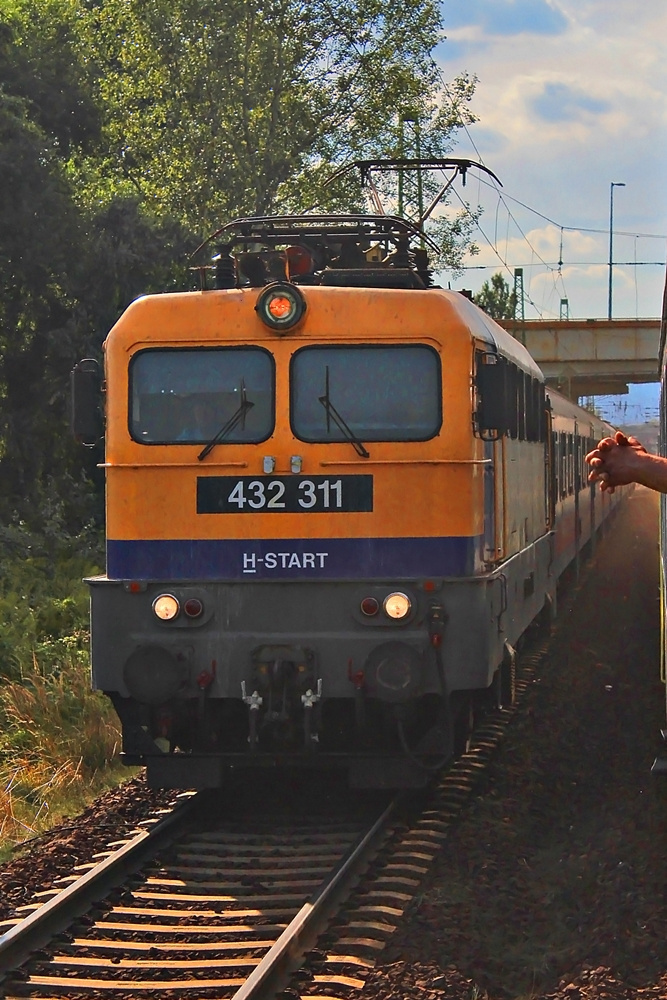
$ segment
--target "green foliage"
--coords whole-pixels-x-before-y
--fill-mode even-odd
[[[22,841],[49,827],[67,815],[81,811],[97,794],[129,775],[115,759],[120,740],[117,720],[109,702],[100,694],[91,690],[87,652],[81,647],[82,636],[73,636],[51,642],[40,643],[32,664],[19,681],[10,681],[0,685],[0,845]]]
[[[82,484],[63,479],[59,482],[50,481],[40,497],[39,524],[37,529],[16,515],[0,527],[0,677],[18,678],[33,668],[34,658],[42,643],[83,635],[88,629],[89,599],[83,578],[100,572],[103,561],[103,536],[89,490]],[[57,490],[65,482],[70,494],[63,497]]]
[[[354,0],[342,6],[329,0],[227,0],[4,0],[0,13],[0,521],[0,830],[37,829],[60,796],[107,778],[115,731],[107,705],[89,691],[86,645],[87,595],[80,578],[102,564],[102,481],[99,450],[80,451],[69,435],[67,404],[69,372],[80,357],[100,357],[103,338],[129,302],[142,293],[186,287],[188,255],[213,228],[237,215],[320,207],[349,210],[358,207],[359,189],[352,179],[324,191],[324,182],[337,166],[359,157],[408,153],[401,128],[409,115],[419,123],[421,152],[438,157],[450,151],[457,128],[474,119],[469,109],[476,80],[463,74],[453,83],[446,100],[433,52],[443,33],[438,0],[407,0],[394,6],[375,0]],[[454,267],[471,237],[471,216],[446,213],[437,222],[447,264]]]
[[[99,565],[83,554],[75,554],[64,549],[57,557],[48,539],[29,536],[24,525],[15,525],[11,531],[5,531],[0,552],[0,677],[17,680],[32,670],[36,655],[50,648],[49,644],[72,639],[85,643],[88,625],[89,601],[83,577],[99,571]],[[17,554],[19,539],[25,547],[22,559]],[[15,550],[13,557],[8,554],[10,546]],[[87,544],[82,537],[82,549]]]
[[[232,0],[222,5],[210,0],[5,0],[0,11],[0,285],[0,524],[17,517],[37,529],[48,482],[56,482],[63,497],[83,465],[89,488],[101,493],[100,452],[82,453],[68,433],[67,392],[69,370],[81,356],[99,357],[102,340],[123,309],[140,293],[188,286],[187,256],[218,223],[240,214],[302,209],[317,202],[325,209],[356,209],[360,195],[356,180],[323,190],[334,168],[356,156],[395,155],[402,149],[402,121],[408,114],[418,119],[423,153],[440,156],[450,150],[457,128],[474,119],[469,109],[476,80],[463,74],[445,91],[432,53],[442,34],[442,15],[437,0],[409,0],[393,7],[374,0],[356,0],[342,7],[327,0]],[[471,237],[471,216],[445,213],[437,222],[445,264],[455,267]]]
[[[514,319],[516,312],[516,295],[499,271],[491,276],[491,282],[485,281],[479,293],[473,297],[473,301],[485,311],[494,319]]]
[[[127,774],[115,760],[120,738],[117,720],[108,700],[91,689],[88,647],[88,596],[81,578],[97,569],[82,553],[93,550],[92,537],[79,536],[80,552],[76,554],[77,538],[63,539],[62,521],[55,515],[41,537],[30,533],[25,525],[17,524],[5,532],[0,547],[0,842],[18,842],[49,826],[64,815],[83,808],[92,797]]]
[[[58,769],[67,763],[86,776],[108,765],[117,747],[119,737],[116,718],[105,698],[91,690],[87,651],[82,646],[82,634],[40,644],[31,667],[24,672],[20,682],[8,682],[0,687],[0,711],[3,716],[3,727],[0,733],[0,766],[13,766],[20,760],[24,767]]]
[[[2,80],[3,88],[7,94],[17,96],[27,104],[30,119],[64,158],[74,147],[85,147],[100,135],[100,111],[93,98],[90,65],[76,45],[77,4],[68,0],[41,0],[37,3],[15,0],[12,4],[5,2],[0,13],[0,63],[3,67]]]
[[[16,0],[0,9],[0,218],[0,419],[0,525],[17,517],[32,529],[41,526],[53,483],[65,503],[70,503],[70,483],[79,482],[71,507],[76,512],[80,493],[80,469],[85,466],[88,480],[101,492],[101,479],[95,468],[100,454],[82,454],[69,435],[67,405],[69,371],[82,355],[98,356],[104,335],[130,300],[145,291],[168,287],[175,279],[175,265],[195,242],[163,212],[158,225],[134,198],[124,200],[114,193],[102,209],[87,197],[71,168],[72,160],[100,147],[102,115],[94,84],[96,69],[81,46],[79,26],[81,11],[77,0]]]
[[[442,148],[462,121],[473,120],[467,108],[475,83],[466,77],[457,83],[451,102],[438,99],[441,80],[432,53],[442,30],[440,7],[434,0],[409,0],[393,7],[375,0],[356,0],[343,6],[326,0],[270,0],[259,6],[249,0],[235,0],[221,5],[211,0],[108,0],[80,11],[81,44],[97,68],[98,102],[106,110],[99,152],[76,160],[83,183],[103,199],[113,192],[134,192],[158,214],[167,208],[190,227],[209,231],[232,216],[304,207],[323,198],[321,183],[334,167],[356,156],[391,152],[396,145],[400,110],[417,109],[431,146]]]

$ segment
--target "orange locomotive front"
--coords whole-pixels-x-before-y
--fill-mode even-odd
[[[544,466],[549,454],[543,378],[524,348],[461,295],[431,287],[418,253],[409,253],[407,224],[387,216],[308,221],[305,217],[232,223],[217,264],[218,289],[143,297],[131,305],[110,333],[105,346],[106,400],[107,574],[91,580],[93,683],[111,697],[122,722],[125,760],[146,763],[151,784],[190,787],[219,786],[229,766],[290,764],[347,768],[353,785],[419,785],[461,745],[460,711],[473,691],[485,691],[507,670],[515,642],[557,586],[549,571],[552,512]]]

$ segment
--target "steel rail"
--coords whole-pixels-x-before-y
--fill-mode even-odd
[[[19,968],[33,952],[44,947],[51,939],[112,889],[121,884],[124,878],[152,856],[163,842],[173,837],[178,827],[188,820],[196,807],[198,796],[194,793],[176,805],[170,813],[133,837],[126,843],[62,890],[54,890],[55,895],[17,923],[0,937],[0,977]]]
[[[305,903],[301,892],[298,912],[284,913],[289,923],[275,926],[277,936],[271,944],[263,924],[262,959],[254,957],[260,945],[254,940],[239,949],[240,941],[204,943],[201,958],[173,962],[167,954],[165,967],[198,970],[208,967],[225,970],[221,979],[163,979],[159,973],[149,980],[71,979],[73,992],[156,991],[159,996],[215,988],[233,991],[233,1000],[264,1000],[291,985],[290,978],[299,967],[315,962],[314,983],[323,988],[362,987],[364,979],[396,922],[418,890],[424,875],[448,836],[453,816],[459,813],[516,708],[516,704],[489,719],[478,732],[475,746],[443,780],[430,809],[426,810],[413,828],[394,843],[398,806],[406,801],[406,792],[395,796],[363,833],[357,826],[356,838]],[[19,967],[52,936],[120,882],[147,860],[152,859],[166,837],[174,838],[176,824],[191,815],[194,796],[174,812],[134,838],[12,928],[0,941],[0,974]],[[37,990],[62,990],[71,981],[59,975],[62,966],[106,969],[115,959],[67,955],[48,958],[52,970],[38,970],[28,981]],[[76,946],[112,950],[151,951],[156,945],[150,942],[100,941],[76,940]],[[152,891],[169,888],[181,869],[173,868],[146,879],[146,892],[133,892],[134,896],[153,899]],[[349,931],[338,934],[338,940],[324,944],[321,939],[343,902],[354,911],[344,919]],[[205,847],[194,845],[195,862],[211,867],[206,877],[229,875],[225,866],[235,868],[234,861],[199,858]],[[201,947],[178,940],[169,942],[163,951],[178,952]],[[117,960],[119,970],[156,964],[132,958]],[[226,953],[239,950],[239,959],[207,960],[206,954],[220,950]],[[380,869],[373,877],[372,892],[366,884],[369,867],[377,863],[379,851]],[[530,668],[517,684],[519,696],[530,683]],[[181,936],[186,928],[169,926],[164,932]],[[296,871],[302,879],[307,871],[307,858]],[[296,836],[311,845],[314,832]],[[372,930],[368,941],[353,929]],[[340,973],[350,967],[360,979]],[[261,902],[274,901],[280,897],[262,895]],[[256,899],[244,894],[241,900],[248,905]],[[198,893],[181,899],[207,899]],[[313,848],[318,854],[330,848],[320,845]],[[261,833],[252,833],[251,840],[261,840]],[[154,899],[176,899],[164,893]],[[201,926],[187,928],[200,935]],[[532,650],[534,659],[540,660],[540,653]]]
[[[403,796],[397,795],[372,826],[350,849],[334,871],[332,877],[326,881],[302,907],[242,986],[233,996],[233,1000],[257,1000],[276,988],[277,979],[292,972],[292,963],[296,964],[314,943],[322,932],[327,919],[338,904],[340,894],[344,893],[355,876],[362,867],[375,843],[386,830],[388,822]]]

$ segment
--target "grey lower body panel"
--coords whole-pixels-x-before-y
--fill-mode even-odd
[[[358,787],[417,787],[427,779],[429,762],[441,760],[448,751],[451,725],[449,702],[457,693],[488,690],[505,655],[554,592],[551,536],[545,536],[491,573],[471,577],[425,581],[255,582],[148,581],[139,585],[99,578],[90,581],[93,686],[111,696],[122,723],[124,751],[132,761],[146,763],[151,784],[175,787],[217,787],[230,766],[272,766],[286,755],[306,767],[344,766]],[[392,620],[382,607],[393,591],[408,596],[409,610],[403,619]],[[158,597],[171,597],[179,613],[164,621],[154,611]],[[360,609],[365,598],[378,605],[370,616]],[[426,733],[430,750],[411,755]]]

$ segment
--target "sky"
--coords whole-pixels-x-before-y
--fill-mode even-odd
[[[463,131],[452,154],[480,160],[498,176],[503,186],[483,183],[470,173],[466,188],[457,192],[484,209],[475,238],[481,253],[465,260],[469,268],[450,285],[476,290],[498,270],[512,285],[515,267],[524,267],[525,318],[559,318],[564,307],[572,318],[606,318],[608,310],[610,204],[612,183],[626,185],[613,188],[613,317],[659,317],[667,257],[667,2],[663,0],[443,0],[446,38],[435,51],[446,81],[465,71],[479,78],[471,109],[480,120]],[[638,394],[656,405],[657,390],[652,386]]]

